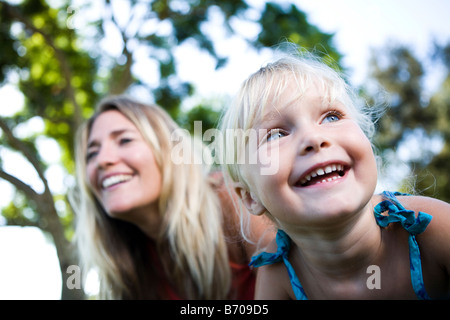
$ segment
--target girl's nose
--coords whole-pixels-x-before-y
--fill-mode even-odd
[[[330,146],[330,142],[328,138],[319,132],[317,131],[313,131],[305,134],[301,142],[300,147],[300,155],[306,155],[312,153],[319,152],[321,149],[326,148]]]

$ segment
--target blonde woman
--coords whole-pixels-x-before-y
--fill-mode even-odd
[[[194,161],[195,153],[202,150],[192,150],[189,137],[185,135],[167,113],[157,106],[143,104],[125,97],[113,97],[100,103],[95,113],[79,131],[76,143],[76,156],[77,188],[72,197],[72,202],[77,216],[76,239],[84,271],[95,267],[100,277],[100,298],[112,299],[253,299],[255,276],[247,265],[255,249],[241,238],[239,224],[230,195],[223,187],[221,173],[209,174],[201,161]],[[183,152],[183,161],[174,160],[176,147]],[[254,224],[253,229],[256,236],[265,226]],[[184,148],[178,148],[180,143],[185,143]]]

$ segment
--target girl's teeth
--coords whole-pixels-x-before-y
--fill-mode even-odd
[[[324,179],[317,181],[317,183],[322,183],[335,180],[343,176],[343,174],[344,166],[339,164],[333,164],[325,167],[316,169],[304,177],[300,182],[302,185],[306,183],[312,179],[312,178],[333,172],[337,171],[339,172],[339,176],[335,176],[330,178]]]

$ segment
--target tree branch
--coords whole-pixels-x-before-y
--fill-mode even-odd
[[[40,195],[36,192],[35,192],[33,188],[26,184],[24,182],[1,169],[0,170],[0,178],[4,179],[10,183],[19,190],[25,193],[25,194],[28,198],[34,200],[36,203],[39,199]]]
[[[46,190],[49,190],[48,183],[46,179],[43,171],[41,167],[41,164],[36,157],[26,145],[19,139],[15,137],[12,131],[4,120],[4,119],[0,117],[0,127],[5,135],[11,146],[22,153],[25,157],[32,165],[35,169],[43,183]]]
[[[14,6],[11,5],[3,1],[0,1],[6,10],[7,13],[13,18],[23,23],[27,29],[34,33],[38,33],[42,35],[46,42],[54,51],[57,60],[59,61],[62,73],[66,83],[65,87],[66,95],[68,96],[74,107],[74,112],[75,126],[78,127],[81,123],[83,121],[81,109],[80,105],[77,103],[74,90],[71,84],[72,72],[69,64],[63,51],[58,48],[55,44],[52,38],[42,30],[38,28]]]
[[[6,225],[11,226],[29,227],[33,227],[40,228],[40,226],[38,222],[34,222],[27,219],[21,217],[17,218],[12,218],[8,217],[7,220]]]
[[[133,62],[133,54],[128,49],[128,41],[129,39],[126,34],[126,26],[123,30],[120,26],[114,14],[111,4],[112,3],[108,0],[105,2],[109,5],[110,13],[110,18],[113,23],[116,27],[120,33],[122,38],[123,44],[123,49],[122,54],[127,58],[126,63],[120,71],[120,76],[114,75],[110,78],[115,82],[110,82],[109,89],[109,94],[114,95],[121,94],[132,84],[133,80],[131,69]],[[127,26],[132,20],[132,15],[128,20]]]

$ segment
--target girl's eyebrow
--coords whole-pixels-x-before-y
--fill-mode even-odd
[[[300,96],[295,95],[294,97],[290,97],[287,101],[283,101],[282,103],[278,105],[274,105],[272,101],[271,109],[273,109],[268,112],[265,112],[261,115],[257,121],[257,124],[260,125],[267,122],[271,122],[285,116],[286,112],[287,109],[299,102],[299,98]]]
[[[255,122],[253,122],[257,125],[261,125],[261,124],[266,122],[270,122],[278,118],[283,115],[283,111],[281,111],[284,107],[285,106],[281,107],[281,108],[275,105],[271,104],[264,107],[255,118]]]
[[[126,132],[135,132],[134,130],[125,128],[123,129],[119,129],[111,131],[109,135],[110,137],[114,138]],[[96,140],[95,139],[88,142],[87,148],[96,147],[100,145],[100,143]]]
[[[278,108],[274,108],[272,111],[264,114],[260,122],[269,122],[279,118],[281,115],[282,117],[282,113]]]
[[[272,124],[272,122],[280,120],[281,118],[285,117],[285,112],[286,106],[283,106],[280,108],[273,106],[273,110],[269,111],[271,112],[266,112],[257,119],[254,126],[255,128],[260,127],[265,127]]]

